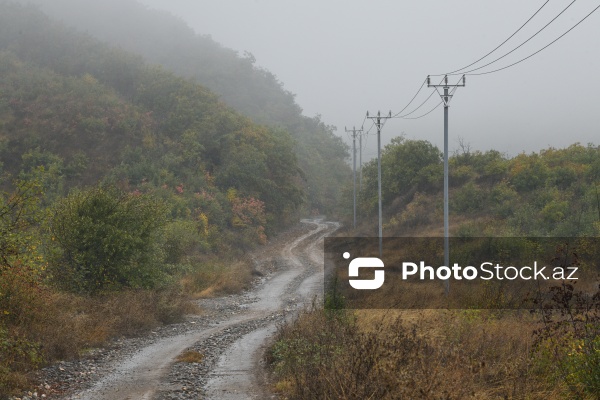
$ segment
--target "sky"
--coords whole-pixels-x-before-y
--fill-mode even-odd
[[[367,112],[395,115],[408,105],[428,75],[444,74],[469,65],[494,49],[519,29],[538,9],[542,8],[525,26],[500,48],[468,69],[473,69],[493,61],[519,46],[560,13],[571,1],[546,0],[412,0],[138,0],[150,7],[169,11],[186,21],[198,34],[209,35],[217,42],[242,54],[246,51],[254,55],[257,65],[271,71],[295,97],[306,116],[320,115],[325,124],[337,126],[336,134],[347,137],[345,129],[362,128],[369,133],[365,140],[364,160],[376,156],[376,131],[371,120],[365,118]],[[600,109],[597,98],[600,93],[600,8],[569,33],[533,57],[505,70],[484,75],[466,75],[466,86],[456,90],[449,107],[449,151],[458,151],[461,142],[472,150],[498,150],[511,156],[523,152],[529,153],[550,147],[561,148],[577,142],[600,144]],[[501,68],[531,55],[567,31],[598,6],[597,2],[581,0],[576,2],[539,34],[512,53],[472,74]],[[442,149],[443,143],[443,106],[424,117],[413,120],[396,118],[388,121],[381,131],[382,144],[399,135],[412,139],[427,139]],[[433,90],[425,86],[401,115],[412,111],[425,101]],[[420,116],[433,109],[441,100],[436,92],[423,106],[409,116]],[[451,84],[458,83],[461,75],[448,77]],[[440,77],[432,77],[432,83],[439,83]]]

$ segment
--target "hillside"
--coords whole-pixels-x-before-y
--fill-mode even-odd
[[[97,346],[114,337],[132,335],[179,319],[190,310],[186,299],[207,290],[211,293],[239,291],[251,282],[253,263],[243,255],[297,220],[306,207],[306,174],[299,165],[294,139],[285,128],[257,124],[222,102],[216,94],[194,81],[145,62],[141,57],[113,47],[52,20],[36,8],[2,2],[0,8],[0,399],[28,384],[28,373],[54,360],[77,357],[83,349]]]
[[[577,143],[563,149],[550,148],[529,154],[523,153],[511,158],[494,150],[484,151],[471,151],[467,145],[449,158],[449,182],[450,234],[454,236],[553,236],[557,237],[586,236],[598,236],[600,227],[600,146],[592,144],[584,145]],[[443,167],[441,151],[429,142],[398,137],[382,151],[382,166],[384,225],[384,236],[443,236]],[[377,160],[365,164],[363,187],[359,197],[360,219],[364,234],[376,236],[377,190]],[[345,209],[350,211],[352,198],[346,198]]]
[[[115,49],[55,24],[35,9],[4,5],[0,23],[3,30],[0,41],[2,74],[1,78],[2,155],[5,171],[15,176],[28,173],[30,168],[44,165],[49,172],[54,165],[67,187],[89,184],[105,179],[125,183],[132,191],[146,185],[175,188],[180,185],[190,194],[205,191],[224,193],[233,188],[242,196],[254,197],[264,202],[272,225],[302,203],[301,175],[296,164],[290,136],[283,130],[258,126],[229,108],[207,89],[146,63],[140,58]],[[220,218],[209,215],[216,222]]]
[[[102,40],[142,56],[149,62],[158,64],[179,75],[192,79],[215,92],[227,104],[258,123],[279,127],[289,132],[294,140],[294,150],[305,180],[303,185],[311,208],[324,212],[332,212],[339,200],[340,187],[351,177],[345,161],[348,155],[347,147],[338,136],[333,134],[334,127],[328,126],[317,117],[310,118],[303,115],[301,107],[295,102],[293,94],[283,88],[283,84],[270,72],[254,65],[254,59],[250,53],[240,56],[234,51],[218,44],[209,36],[210,32],[198,35],[181,20],[165,12],[150,9],[132,0],[111,0],[100,2],[88,0],[57,0],[50,2],[37,2],[42,10],[52,17]],[[30,0],[18,0],[28,4]]]

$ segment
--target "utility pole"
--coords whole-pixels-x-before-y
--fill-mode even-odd
[[[379,223],[378,227],[379,245],[379,254],[382,258],[382,188],[381,165],[381,127],[382,129],[381,120],[386,119],[392,118],[390,110],[388,116],[384,116],[382,117],[379,111],[376,117],[370,117],[367,111],[367,118],[375,120],[375,123],[377,127],[377,135],[378,157],[378,193]]]
[[[431,85],[429,75],[427,78],[428,87],[434,87],[442,99],[444,106],[444,262],[446,267],[450,267],[449,262],[449,212],[448,175],[448,116],[449,104],[453,95],[449,93],[450,87],[456,88],[465,86],[466,82],[465,75],[463,75],[461,84],[449,85],[448,82],[448,77],[447,74],[444,78],[444,84],[436,85]],[[444,283],[445,293],[448,296],[450,288],[450,282],[448,278]],[[443,88],[444,93],[442,95],[438,89],[439,87]]]
[[[362,133],[362,130],[357,130],[354,126],[352,130],[345,129],[346,132],[352,132],[353,144],[353,226],[355,230],[357,221],[356,214],[357,205],[356,197],[356,137],[358,133]]]
[[[361,193],[362,189],[362,140],[363,132],[361,129],[361,133],[359,136],[359,193]]]

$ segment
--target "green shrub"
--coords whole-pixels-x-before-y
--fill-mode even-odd
[[[588,395],[596,395],[600,394],[600,336],[596,336],[578,340],[572,342],[572,347],[565,357],[565,368],[569,378],[572,379],[579,389]]]
[[[5,399],[7,394],[16,394],[16,388],[24,384],[26,380],[25,375],[29,368],[39,366],[42,361],[39,344],[34,343],[19,335],[11,334],[0,325],[0,399]]]
[[[50,257],[50,269],[56,283],[65,289],[75,292],[93,294],[104,291],[125,288],[150,288],[158,286],[166,277],[161,265],[165,257],[160,240],[160,236],[166,223],[166,206],[149,195],[125,193],[114,188],[97,187],[83,191],[75,191],[54,206],[50,224],[53,245]]]
[[[48,292],[42,283],[40,274],[34,269],[18,262],[11,266],[0,266],[0,399],[2,399],[2,394],[9,393],[26,383],[26,374],[39,367],[45,360],[44,350],[39,339],[37,326],[41,319],[47,311]]]
[[[485,204],[487,195],[483,189],[473,182],[469,182],[455,192],[451,199],[452,209],[461,212],[469,212],[482,210]]]
[[[198,232],[197,222],[193,221],[176,220],[166,225],[163,236],[163,246],[165,253],[165,262],[172,265],[180,263],[187,264],[188,258],[198,249],[208,249],[208,244],[204,242]]]
[[[574,284],[570,282],[555,286],[549,288],[551,295],[548,302],[538,302],[539,309],[535,310],[541,318],[542,326],[534,332],[535,344],[533,349],[537,359],[538,365],[548,377],[555,382],[565,385],[569,393],[569,398],[585,399],[592,398],[597,399],[600,392],[600,290],[593,293],[575,288]],[[578,253],[561,248],[557,250],[557,259],[562,259],[560,266],[564,268],[573,266],[581,268]]]

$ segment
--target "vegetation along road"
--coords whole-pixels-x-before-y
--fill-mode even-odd
[[[86,381],[73,378],[81,386],[64,399],[189,399],[193,398],[230,399],[267,398],[261,365],[263,345],[277,329],[277,323],[292,316],[294,312],[322,292],[322,238],[338,228],[338,224],[321,220],[302,220],[302,227],[269,247],[256,258],[256,270],[265,273],[251,290],[242,294],[197,301],[205,312],[200,316],[191,316],[183,323],[167,327],[146,337],[122,344],[115,350],[75,363],[61,363],[54,367],[56,374],[77,376],[86,375],[93,377]]]

